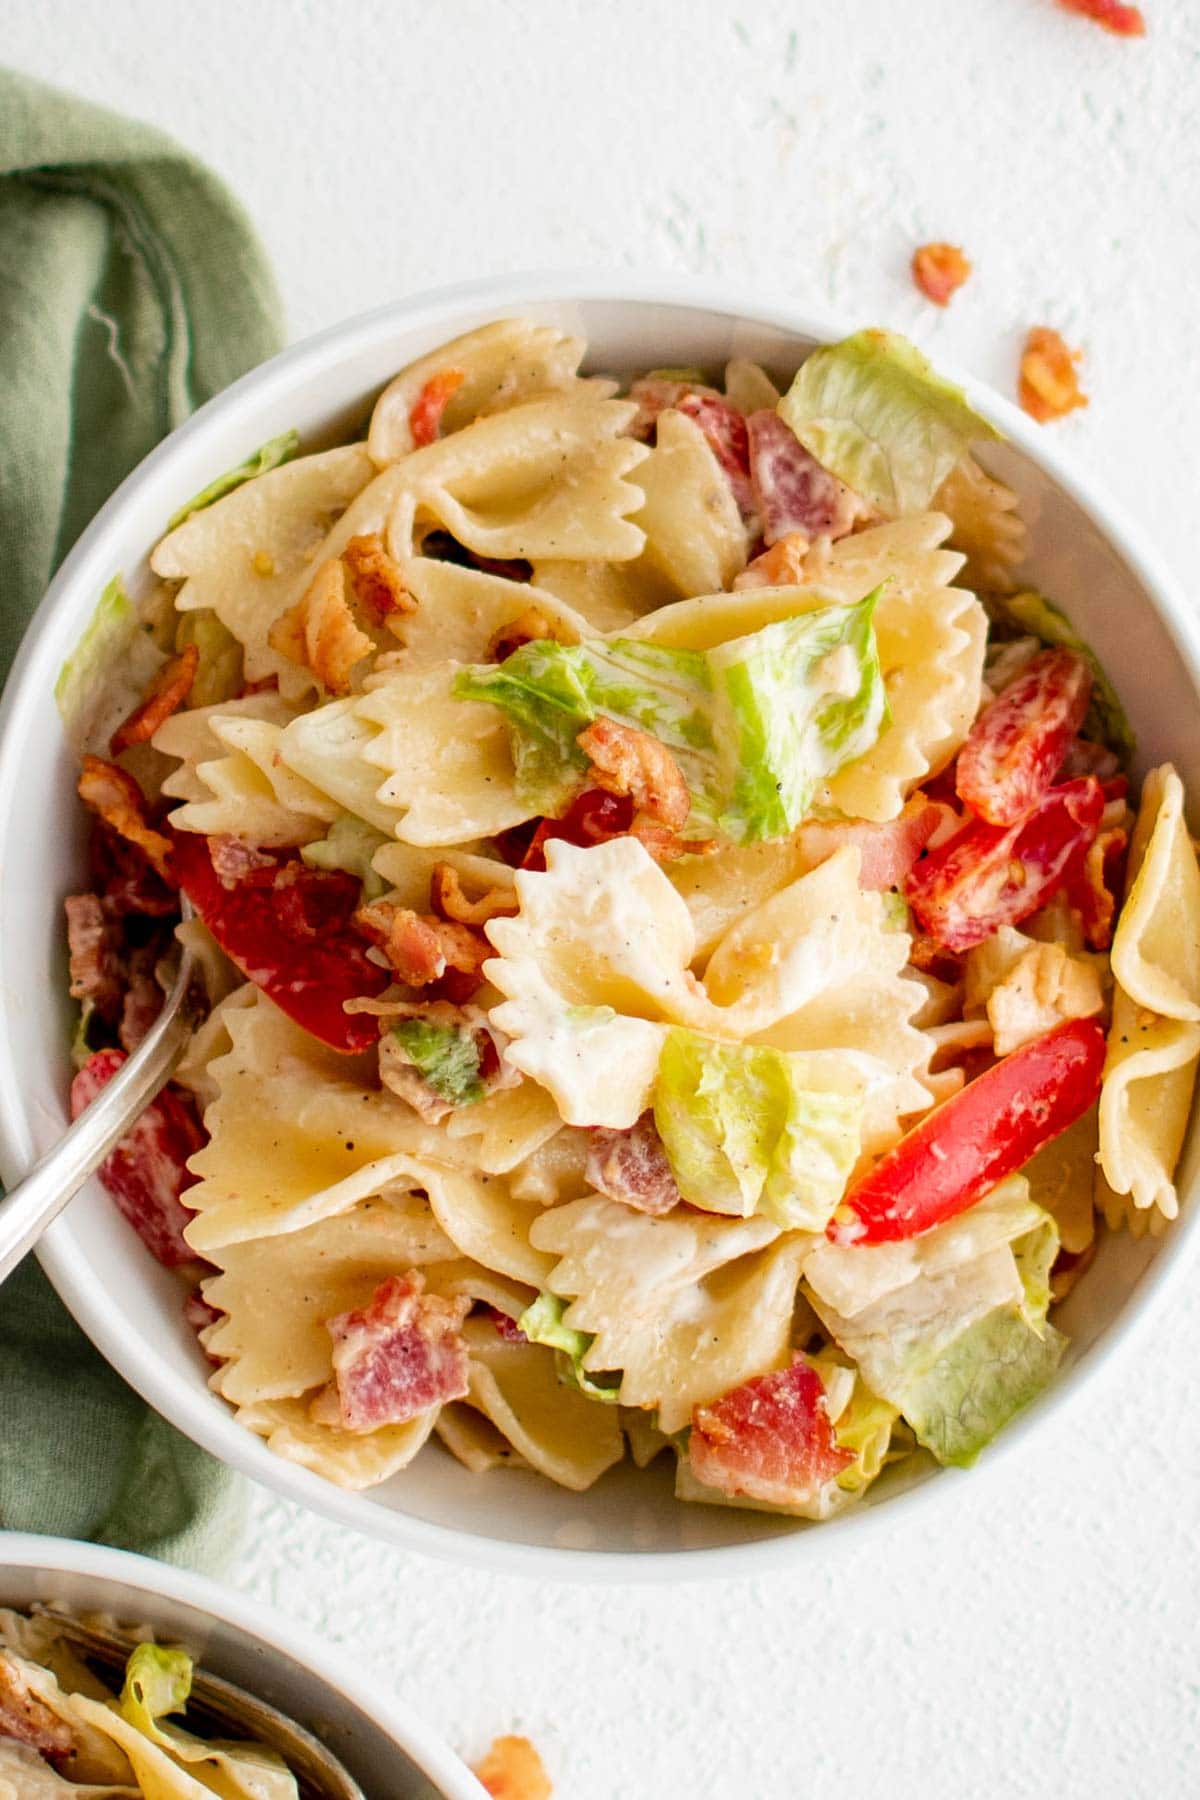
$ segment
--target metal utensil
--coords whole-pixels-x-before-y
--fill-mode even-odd
[[[241,1688],[200,1668],[195,1669],[186,1711],[187,1726],[199,1728],[197,1735],[254,1740],[278,1752],[296,1777],[302,1800],[366,1800],[362,1789],[337,1758],[308,1731],[270,1705]],[[41,1606],[31,1609],[55,1622],[63,1637],[82,1657],[121,1677],[128,1659],[138,1641],[90,1621],[86,1623],[53,1608]]]
[[[185,946],[181,951],[175,978],[162,1010],[145,1039],[93,1103],[79,1116],[60,1140],[0,1202],[0,1283],[5,1279],[119,1141],[175,1071],[196,1026],[209,1009],[204,984],[193,952]],[[185,896],[181,906],[185,920],[194,915]]]

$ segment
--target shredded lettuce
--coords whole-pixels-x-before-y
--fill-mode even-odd
[[[291,429],[268,441],[239,464],[220,475],[173,513],[168,521],[167,530],[173,531],[195,512],[203,510],[250,480],[293,459],[299,448],[299,432]]]
[[[768,1047],[717,1042],[680,1026],[668,1029],[660,1059],[654,1097],[655,1121],[683,1199],[703,1210],[746,1217],[758,1211],[788,1228],[822,1231],[842,1195],[861,1148],[862,1099],[858,1093],[821,1090],[805,1085],[809,1059]]]
[[[812,456],[847,485],[890,517],[925,511],[938,488],[974,440],[1003,435],[969,405],[961,390],[943,379],[909,340],[895,333],[871,328],[813,352],[804,362],[777,410]]]
[[[110,736],[139,702],[166,658],[145,630],[118,574],[105,586],[91,618],[71,655],[65,660],[54,686],[55,701],[72,749],[78,756],[90,752],[107,757]]]
[[[586,773],[587,759],[575,740],[601,714],[649,733],[672,751],[692,795],[691,835],[717,831],[739,844],[787,834],[808,811],[818,782],[872,747],[888,715],[873,626],[879,589],[853,606],[819,606],[707,651],[672,649],[631,639],[593,640],[571,646],[543,640],[524,645],[501,664],[465,668],[455,680],[456,696],[497,705],[509,718],[518,795],[541,812],[559,811]]]
[[[459,1030],[456,1026],[417,1017],[398,1020],[391,1029],[409,1060],[437,1096],[452,1106],[470,1105],[482,1099],[487,1091],[481,1073],[480,1053],[473,1032]]]
[[[834,1418],[834,1434],[838,1447],[853,1453],[855,1460],[835,1478],[837,1487],[853,1495],[863,1491],[879,1473],[887,1460],[894,1428],[899,1417],[898,1407],[874,1394],[857,1370],[849,1370],[833,1353],[823,1352],[807,1359],[820,1376],[828,1394],[835,1392],[837,1382],[849,1376],[853,1383],[850,1398]]]
[[[124,1684],[119,1702],[119,1710],[128,1723],[150,1740],[170,1748],[175,1746],[158,1731],[157,1720],[169,1714],[183,1712],[192,1688],[193,1660],[182,1650],[145,1642],[137,1647],[126,1664]]]
[[[363,901],[370,902],[386,891],[387,883],[373,868],[373,858],[377,851],[391,840],[351,813],[343,813],[333,823],[324,837],[302,847],[300,853],[303,861],[310,867],[327,870],[343,870],[361,879]]]
[[[180,614],[175,635],[177,652],[193,644],[199,649],[199,661],[195,678],[188,697],[189,707],[200,707],[222,703],[239,695],[243,691],[244,678],[242,645],[211,609],[204,608]]]
[[[1037,590],[1025,590],[1012,595],[989,596],[989,610],[997,620],[1032,635],[1045,645],[1070,649],[1087,659],[1093,674],[1093,689],[1089,710],[1082,729],[1084,735],[1111,748],[1128,767],[1136,750],[1136,738],[1118,695],[1097,656],[1060,609]]]
[[[545,1289],[517,1320],[518,1327],[530,1341],[553,1348],[558,1354],[559,1375],[562,1380],[592,1398],[610,1404],[618,1403],[619,1385],[606,1385],[595,1381],[583,1369],[583,1360],[593,1341],[592,1335],[568,1327],[563,1321],[568,1302]]]
[[[844,1293],[839,1303],[854,1310],[839,1315],[828,1302],[830,1268],[808,1267],[814,1306],[841,1349],[854,1359],[872,1390],[898,1408],[920,1442],[944,1463],[968,1466],[1006,1423],[1050,1382],[1066,1341],[1047,1321],[1050,1270],[1059,1246],[1054,1219],[1030,1202],[1024,1181],[1005,1182],[968,1212],[923,1236],[919,1261],[896,1254],[879,1258],[879,1250],[900,1252],[902,1245],[847,1252],[876,1261],[875,1278],[865,1286],[863,1304]],[[879,1281],[890,1268],[900,1283],[880,1293]],[[981,1213],[979,1231],[971,1220]]]
[[[103,1047],[104,1032],[102,1022],[93,1002],[89,1000],[83,1003],[72,1040],[71,1055],[73,1065],[77,1070],[82,1068],[96,1051]]]

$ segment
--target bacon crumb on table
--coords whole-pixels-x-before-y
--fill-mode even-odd
[[[1020,364],[1018,392],[1020,404],[1038,422],[1048,422],[1065,416],[1073,410],[1088,406],[1088,396],[1080,390],[1077,365],[1082,357],[1082,351],[1070,349],[1056,330],[1044,327],[1034,327],[1029,330]]]
[[[149,826],[145,799],[135,779],[118,766],[91,755],[84,755],[77,788],[80,798],[120,837],[140,850],[156,873],[165,881],[171,882],[168,863],[172,848],[171,839]]]
[[[651,1111],[646,1111],[630,1129],[593,1128],[586,1167],[586,1180],[601,1194],[641,1212],[653,1215],[664,1215],[681,1202],[682,1197]]]
[[[197,645],[189,644],[180,653],[165,664],[151,683],[142,701],[126,719],[113,735],[110,746],[111,754],[115,757],[132,745],[149,741],[159,727],[184,703],[194,683],[199,664],[199,650]]]
[[[931,242],[920,246],[914,251],[911,264],[914,281],[922,293],[935,304],[944,307],[972,273],[972,265],[959,247],[945,242]]]
[[[425,1276],[416,1269],[380,1283],[366,1307],[337,1315],[324,1322],[333,1340],[334,1381],[313,1403],[309,1412],[314,1421],[364,1433],[409,1421],[433,1406],[464,1397],[468,1391],[468,1353],[459,1329],[473,1302],[467,1295],[451,1299],[425,1293]]]
[[[1066,10],[1091,19],[1115,35],[1126,37],[1139,37],[1146,35],[1146,24],[1144,16],[1139,8],[1122,0],[1059,0],[1059,4]]]
[[[526,1737],[508,1735],[496,1738],[482,1761],[472,1771],[493,1800],[550,1800],[553,1788],[537,1750]]]
[[[670,750],[651,734],[600,716],[579,734],[576,741],[590,760],[596,784],[610,793],[631,796],[637,809],[672,832],[681,829],[688,817],[692,805],[686,782]]]

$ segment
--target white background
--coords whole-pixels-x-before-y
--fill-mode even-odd
[[[1150,38],[1123,43],[1044,0],[706,0],[202,0],[0,1],[3,59],[168,128],[222,173],[244,199],[276,262],[294,337],[396,296],[461,277],[539,266],[591,265],[727,276],[864,322],[894,325],[1011,393],[1023,330],[1047,322],[1085,349],[1090,409],[1052,430],[1148,524],[1186,581],[1196,568],[1200,417],[1200,3],[1148,0]],[[841,1793],[948,1800],[979,1796],[1183,1797],[1199,1790],[1200,1306],[1184,1295],[1037,1453],[963,1480],[957,1502],[827,1562],[820,1554],[755,1584],[585,1590],[490,1576],[400,1555],[261,1496],[238,1584],[301,1616],[402,1692],[468,1754],[504,1728],[528,1731],[543,1749],[564,1800],[819,1800]],[[906,274],[911,246],[932,236],[963,243],[977,272],[946,315],[919,300]]]

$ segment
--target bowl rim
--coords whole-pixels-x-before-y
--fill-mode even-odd
[[[275,355],[202,406],[132,470],[90,522],[58,570],[25,632],[0,701],[0,820],[11,807],[22,743],[36,715],[47,705],[55,671],[44,681],[42,644],[58,609],[97,556],[132,495],[194,441],[241,410],[257,414],[338,362],[403,332],[444,323],[453,330],[458,313],[488,310],[500,318],[528,304],[594,303],[691,310],[823,342],[834,342],[855,328],[786,297],[683,275],[581,270],[525,272],[446,285],[387,303],[330,326]],[[752,1575],[815,1553],[812,1530],[783,1532],[740,1543],[665,1550],[621,1551],[514,1542],[382,1507],[274,1454],[263,1441],[159,1367],[126,1350],[121,1331],[96,1308],[80,1255],[61,1232],[62,1220],[50,1228],[36,1253],[62,1300],[108,1362],[154,1409],[227,1465],[336,1522],[433,1557],[505,1573],[586,1582],[686,1581]],[[1200,702],[1200,629],[1178,580],[1140,524],[1015,404],[939,356],[938,368],[963,388],[970,403],[1067,495],[1126,564],[1165,627]],[[1184,1205],[1171,1230],[1171,1245],[1155,1255],[1118,1317],[1003,1431],[972,1474],[977,1485],[1084,1393],[1182,1279],[1197,1249],[1200,1208]],[[851,1508],[823,1525],[817,1536],[825,1559],[909,1518],[916,1508],[950,1496],[955,1470],[947,1469],[874,1507]],[[18,1081],[0,1081],[0,1152],[17,1169],[31,1159],[29,1100]],[[11,1063],[7,1035],[0,1027],[0,1068]]]
[[[466,1765],[404,1701],[383,1689],[376,1679],[353,1675],[340,1653],[332,1652],[306,1625],[206,1576],[132,1552],[95,1543],[27,1533],[0,1534],[0,1604],[5,1604],[2,1585],[9,1569],[40,1569],[111,1581],[190,1607],[240,1631],[263,1647],[300,1665],[359,1712],[366,1715],[449,1800],[479,1800],[484,1791]]]

